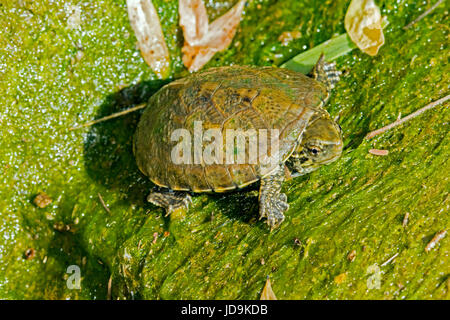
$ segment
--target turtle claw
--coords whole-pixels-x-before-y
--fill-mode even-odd
[[[260,195],[259,199],[260,209],[260,218],[267,218],[267,223],[272,230],[278,227],[283,222],[285,218],[283,213],[289,209],[289,207],[286,194],[281,192],[281,186],[285,177],[284,165],[280,165],[278,169],[275,172],[261,180]]]
[[[148,194],[147,201],[156,205],[162,207],[166,209],[166,216],[170,215],[173,212],[181,208],[188,209],[190,204],[192,204],[192,200],[191,196],[187,193],[183,192],[165,191],[155,191]]]
[[[266,198],[267,199],[262,198],[260,202],[260,219],[267,218],[266,222],[269,226],[271,230],[275,229],[284,221],[285,217],[283,213],[288,210],[289,206],[286,195],[283,193],[279,193],[278,197]]]

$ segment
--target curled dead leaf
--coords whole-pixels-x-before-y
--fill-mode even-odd
[[[345,16],[345,28],[352,41],[364,52],[374,57],[378,52],[379,48],[384,44],[384,36],[382,26],[382,19],[379,7],[375,4],[374,0],[352,0]]]
[[[267,277],[267,280],[265,285],[261,294],[260,300],[277,300],[277,299],[271,287],[271,283],[269,277]]]
[[[139,48],[145,61],[160,78],[165,78],[169,75],[170,69],[170,62],[168,49],[164,37],[157,12],[151,0],[127,0],[127,4],[129,19],[138,41]]]
[[[213,57],[215,53],[226,49],[230,44],[236,32],[237,27],[239,24],[246,1],[244,0],[239,1],[233,8],[209,25],[206,9],[202,0],[180,0],[179,4],[180,26],[182,27],[185,41],[183,48],[182,47],[184,65],[192,72],[199,70]]]

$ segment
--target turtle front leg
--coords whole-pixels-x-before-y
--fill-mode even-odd
[[[330,90],[334,88],[336,84],[340,79],[341,72],[336,69],[336,63],[334,62],[330,63],[325,61],[324,54],[322,54],[310,74],[311,77],[327,86],[328,90]]]
[[[161,207],[165,208],[167,215],[180,208],[188,209],[190,203],[193,203],[189,193],[185,192],[175,191],[167,189],[156,188],[147,196],[147,201]]]
[[[279,226],[285,218],[283,213],[288,210],[289,206],[287,202],[287,195],[281,192],[281,188],[285,178],[284,163],[272,174],[262,179],[259,194],[260,218],[267,218],[267,224],[270,226],[271,230]]]

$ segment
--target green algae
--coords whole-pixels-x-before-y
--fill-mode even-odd
[[[125,1],[97,1],[90,3],[63,1],[5,1],[0,1],[0,23],[7,28],[0,36],[0,95],[2,99],[0,157],[1,182],[0,219],[0,298],[105,299],[108,281],[112,277],[112,298],[170,299],[187,298],[258,299],[268,274],[277,298],[306,299],[449,299],[449,239],[445,236],[431,252],[423,250],[436,233],[449,227],[449,164],[448,105],[442,105],[401,126],[369,140],[363,139],[367,133],[448,94],[448,9],[443,6],[408,30],[401,29],[429,7],[424,1],[376,1],[390,22],[385,31],[386,43],[375,58],[355,50],[335,61],[344,74],[326,107],[344,129],[345,151],[340,160],[309,175],[287,182],[284,186],[291,207],[281,228],[270,233],[263,221],[258,221],[257,187],[225,195],[199,195],[190,210],[164,218],[164,211],[144,202],[151,183],[138,172],[131,150],[131,141],[140,113],[133,114],[78,131],[68,131],[71,127],[145,101],[166,82],[158,80],[140,56],[127,16]],[[348,1],[291,1],[250,1],[230,49],[216,55],[206,67],[234,64],[280,65],[296,55],[344,32],[343,21]],[[178,77],[185,75],[181,60],[182,35],[177,23],[177,1],[153,1],[160,15],[171,56],[171,76]],[[66,285],[68,265],[81,266],[81,290],[69,290]],[[233,1],[207,1],[211,21],[233,5]],[[35,207],[31,200],[42,190],[51,196],[54,203],[43,209]],[[300,31],[302,36],[284,45],[278,39],[284,31]],[[80,26],[71,28],[67,22],[76,4],[80,9]],[[389,156],[381,157],[367,153],[370,148],[389,149]],[[380,287],[370,289],[367,282],[376,274],[379,269]],[[37,252],[33,259],[25,260],[24,253],[30,247]],[[104,210],[97,194],[102,196],[110,211]],[[406,228],[401,225],[407,211],[410,215]],[[353,249],[356,253],[353,263],[346,257]]]

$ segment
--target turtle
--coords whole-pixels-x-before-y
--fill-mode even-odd
[[[240,189],[259,182],[259,208],[260,218],[265,218],[271,230],[278,227],[285,219],[284,214],[289,208],[286,194],[281,191],[283,183],[287,177],[295,177],[306,174],[339,158],[343,150],[342,130],[324,108],[336,83],[339,79],[340,72],[336,70],[335,63],[327,63],[322,55],[308,75],[279,67],[231,66],[209,68],[167,84],[150,98],[137,126],[133,143],[133,151],[138,167],[155,185],[147,198],[148,202],[166,209],[167,214],[183,207],[187,209],[192,201],[191,195],[198,193],[220,193]],[[243,144],[248,148],[232,149],[230,161],[223,161],[226,141],[213,150],[218,154],[213,161],[201,158],[206,150],[206,140],[222,139],[231,129],[240,132],[265,132],[276,138],[278,149],[271,146],[264,161],[233,161],[235,156],[244,155],[247,160],[256,152],[250,148],[250,139]],[[207,139],[203,136],[198,137],[197,124],[202,124],[200,129],[224,135]],[[267,140],[257,138],[257,147],[269,149]],[[181,132],[186,135],[178,134],[174,140],[174,132]],[[235,143],[235,135],[228,140]],[[276,161],[266,161],[270,158]]]

